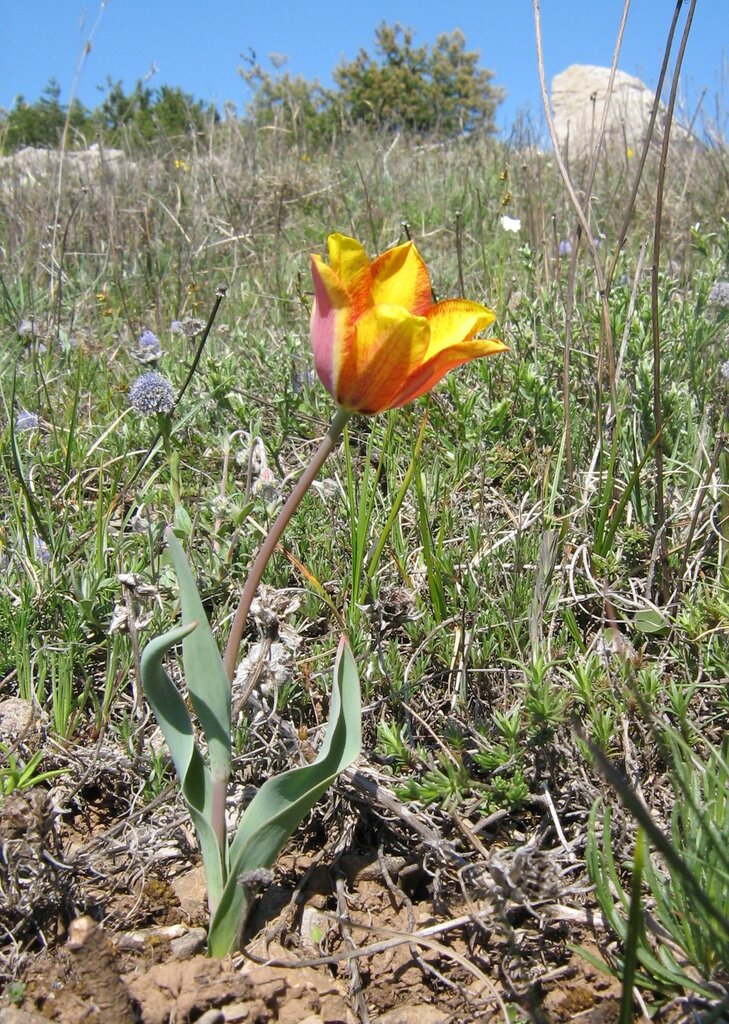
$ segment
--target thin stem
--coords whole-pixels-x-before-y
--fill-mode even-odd
[[[604,341],[607,349],[607,362],[612,411],[616,406],[612,328],[608,304],[606,282],[596,243],[592,235],[586,214],[575,191],[561,152],[550,107],[544,66],[540,6],[540,0],[532,0],[535,29],[537,57],[537,67],[541,94],[547,127],[552,145],[556,163],[566,191],[585,237],[585,241],[592,257],[601,305],[601,332],[600,355],[602,361]]]
[[[696,0],[691,1],[677,56],[666,114],[664,132],[658,174],[654,220],[653,261],[651,272],[651,307],[653,362],[653,412],[655,429],[658,440],[656,448],[655,509],[655,526],[656,536],[659,540],[659,562],[661,573],[661,592],[664,603],[668,603],[670,587],[670,571],[666,530],[666,512],[664,492],[664,451],[661,382],[660,310],[659,295],[659,273],[662,233],[662,222],[666,168],[668,159],[669,144],[681,68],[696,5]]]
[[[221,286],[216,291],[216,299],[203,332],[196,352],[187,375],[175,399],[174,404],[168,415],[172,418],[190,383],[202,356],[205,345],[227,290],[226,286]],[[136,480],[155,451],[162,437],[162,431],[159,427],[153,439],[140,460],[130,478],[124,486],[123,493],[127,491]]]
[[[260,549],[254,562],[247,580],[232,624],[224,659],[225,668],[231,683],[234,675],[237,657],[250,608],[267,564],[292,516],[326,460],[331,453],[351,414],[349,411],[340,408],[335,415],[327,433],[308,466],[288,498]]]
[[[643,142],[643,146],[631,192],[626,208],[623,222],[610,266],[607,273],[606,286],[609,293],[613,279],[628,232],[645,165],[652,141],[656,121],[660,107],[659,103],[665,78],[667,73],[674,36],[683,0],[677,0],[665,47],[664,54],[655,93],[655,97],[649,121]]]
[[[170,472],[170,492],[173,500],[175,512],[181,504],[181,497],[179,477],[179,456],[173,451],[171,443],[171,421],[169,415],[161,412],[158,416],[158,421],[164,448],[167,459]]]

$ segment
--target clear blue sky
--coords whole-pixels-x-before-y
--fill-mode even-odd
[[[469,48],[480,50],[483,65],[495,71],[494,82],[507,90],[507,98],[496,117],[500,128],[508,129],[520,108],[540,112],[531,0],[362,0],[350,4],[339,0],[108,0],[103,6],[100,0],[0,0],[0,36],[4,44],[0,69],[0,107],[10,108],[20,93],[30,102],[37,100],[51,75],[62,85],[61,101],[67,101],[92,26],[99,19],[78,83],[77,95],[88,107],[100,102],[107,76],[121,80],[129,90],[155,66],[150,85],[174,84],[197,97],[220,105],[231,100],[242,110],[249,95],[237,71],[250,47],[266,67],[269,53],[287,54],[289,72],[328,83],[332,69],[344,58],[351,60],[362,46],[371,51],[375,27],[383,20],[402,23],[416,30],[416,43],[432,43],[439,33],[461,28]],[[623,0],[541,0],[547,80],[572,63],[610,65]],[[718,94],[729,100],[727,49],[729,42],[729,0],[698,0],[682,78],[690,109],[705,88],[708,111],[714,117]],[[673,0],[633,0],[619,68],[655,85],[674,4]]]

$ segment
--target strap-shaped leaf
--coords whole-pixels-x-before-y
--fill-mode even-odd
[[[348,644],[342,637],[335,664],[329,723],[322,747],[313,763],[281,774],[266,781],[247,808],[229,853],[229,876],[210,929],[208,952],[210,956],[221,957],[232,951],[244,926],[248,908],[246,890],[237,882],[241,873],[272,865],[282,848],[305,816],[338,775],[358,757],[361,749],[361,708],[359,680],[355,662]]]
[[[197,627],[194,621],[174,629],[154,639],[146,646],[141,659],[141,670],[144,692],[165,738],[196,830],[205,868],[210,912],[215,913],[223,888],[223,867],[219,845],[210,825],[211,789],[210,775],[195,741],[192,723],[184,699],[165,671],[162,660],[170,648],[191,634]]]
[[[220,654],[205,613],[191,569],[180,544],[172,530],[168,529],[166,533],[168,548],[179,584],[183,625],[196,621],[199,627],[186,636],[183,646],[183,660],[187,687],[194,710],[207,741],[212,780],[228,780],[230,772],[231,727],[231,689]]]

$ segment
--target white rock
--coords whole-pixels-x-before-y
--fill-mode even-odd
[[[599,131],[608,90],[610,68],[575,64],[554,77],[551,90],[551,102],[556,133],[561,150],[568,152],[570,157],[582,157],[591,153]],[[618,70],[615,76],[606,125],[606,145],[611,151],[617,148],[631,156],[638,157],[656,98],[654,93],[638,78]],[[660,144],[665,126],[665,107],[661,103],[653,138]],[[687,142],[690,134],[674,120],[671,130],[672,140]]]

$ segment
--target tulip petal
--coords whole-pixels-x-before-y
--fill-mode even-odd
[[[349,294],[354,318],[360,315],[372,304],[371,296],[372,280],[370,260],[363,246],[353,238],[336,233],[328,236],[327,243],[331,267]]]
[[[366,414],[381,412],[401,404],[401,393],[413,373],[421,363],[428,348],[429,328],[425,318],[413,316],[400,306],[379,305],[368,310],[356,323],[354,340],[347,357],[342,362],[338,378],[336,399],[341,406]]]
[[[311,315],[311,332],[313,353],[317,372],[326,389],[335,397],[339,370],[353,337],[353,332],[350,325],[351,301],[347,291],[333,270],[316,255],[310,258],[315,297]]]
[[[427,316],[431,332],[427,353],[422,364],[412,373],[397,405],[402,405],[414,400],[427,392],[452,369],[476,358],[495,354],[508,350],[506,345],[498,339],[474,339],[473,335],[492,323],[496,317],[493,311],[477,303],[456,299],[443,301],[432,307]]]
[[[372,287],[372,298],[375,305],[400,305],[416,316],[424,316],[432,304],[432,292],[427,268],[413,243],[409,242],[384,252],[371,263]]]
[[[493,323],[495,319],[495,313],[481,304],[467,300],[452,299],[440,302],[430,308],[426,314],[430,327],[430,342],[426,358],[430,359],[439,352],[453,345],[470,339]]]
[[[465,363],[480,357],[497,354],[508,350],[507,346],[497,339],[474,339],[453,346],[438,353],[433,359],[428,360],[420,366],[412,376],[397,403],[398,407],[413,401],[429,391],[451,370]]]

